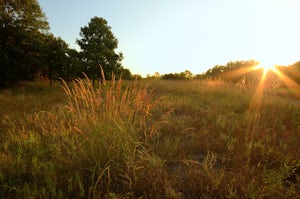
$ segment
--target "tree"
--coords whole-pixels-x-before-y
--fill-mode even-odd
[[[0,16],[1,24],[1,28],[9,28],[13,27],[28,31],[47,31],[49,28],[49,26],[45,16],[36,0],[6,0],[0,2],[1,11]]]
[[[122,68],[121,71],[121,75],[122,79],[126,79],[129,80],[133,79],[133,75],[131,73],[129,69]]]
[[[207,71],[205,75],[207,77],[220,78],[224,80],[233,82],[237,82],[243,78],[246,78],[248,82],[249,81],[257,81],[257,78],[260,77],[260,73],[261,71],[254,70],[254,68],[253,67],[258,65],[260,63],[254,60],[248,60],[246,61],[241,61],[229,62],[225,65],[217,65]]]
[[[159,72],[155,72],[154,74],[154,78],[158,78],[157,79],[161,77],[161,76]]]
[[[185,70],[184,73],[185,80],[186,79],[193,79],[193,73],[190,71],[189,70]]]
[[[171,73],[162,75],[161,78],[167,80],[189,80],[193,79],[193,75],[191,71],[187,70],[183,71],[185,72],[175,73]]]
[[[44,56],[46,60],[45,64],[46,68],[44,68],[44,72],[50,81],[50,85],[52,85],[53,80],[56,80],[60,78],[64,79],[66,81],[70,81],[78,77],[82,76],[84,70],[82,61],[79,53],[74,49],[70,49],[67,43],[59,37],[57,38],[50,34],[46,37],[46,43],[47,47],[44,52]]]
[[[171,73],[162,75],[161,78],[165,80],[184,80],[185,78],[185,73],[183,72],[179,73]]]
[[[66,53],[67,59],[67,64],[64,68],[62,76],[62,78],[66,79],[67,81],[72,80],[76,78],[84,76],[83,75],[84,69],[81,57],[80,58],[80,54],[77,50],[73,49],[68,49]]]
[[[50,85],[52,85],[53,81],[61,78],[65,80],[65,81],[69,81],[81,76],[84,70],[81,58],[78,52],[74,49],[70,49],[67,43],[59,37],[55,37],[51,34],[45,34],[44,37],[43,49],[40,52],[43,58],[43,64],[38,70],[38,78],[45,78],[49,79]]]
[[[0,1],[0,74],[0,87],[9,86],[16,83],[21,80],[28,79],[34,79],[38,68],[42,61],[42,58],[40,53],[43,41],[43,36],[49,28],[45,15],[43,14],[37,1],[35,0],[8,0],[4,1]]]
[[[118,46],[118,41],[112,32],[110,27],[105,19],[96,17],[93,17],[87,26],[82,27],[80,33],[81,39],[76,40],[79,46],[80,46],[82,51],[81,53],[85,62],[86,66],[86,73],[93,81],[101,78],[99,65],[101,65],[104,71],[106,78],[110,79],[112,72],[119,75],[122,67],[120,63],[123,57],[122,53],[116,54],[115,50]]]
[[[226,69],[226,66],[221,65],[217,65],[207,71],[206,74],[208,76],[217,77],[221,75]]]
[[[50,34],[51,35],[47,35],[46,42],[45,42],[48,48],[45,48],[44,55],[46,59],[45,65],[46,65],[47,76],[50,81],[51,86],[54,79],[62,78],[66,78],[65,71],[66,66],[68,66],[68,58],[67,53],[69,50],[68,46],[61,38],[57,38]]]

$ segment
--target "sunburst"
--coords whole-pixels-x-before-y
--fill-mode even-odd
[[[252,71],[259,70],[263,69],[260,79],[259,83],[255,91],[249,107],[249,112],[250,114],[248,120],[248,128],[249,132],[248,137],[251,141],[253,139],[254,133],[258,123],[258,120],[260,120],[260,112],[263,105],[262,103],[263,99],[266,80],[268,76],[268,73],[274,73],[285,85],[294,95],[295,97],[300,98],[300,86],[293,80],[282,72],[280,70],[275,64],[268,63],[264,63],[260,62],[260,64],[256,66],[247,68],[242,70],[232,71],[230,75],[231,77],[236,76],[242,75]]]
[[[275,68],[275,64],[263,62],[259,62],[261,63],[254,68],[257,69],[263,69],[264,71],[264,73],[266,73],[270,71],[274,71],[276,67]]]

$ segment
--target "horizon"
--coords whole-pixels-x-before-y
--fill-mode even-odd
[[[195,74],[200,74],[217,65],[224,65],[230,61],[253,60],[266,64],[290,65],[300,60],[300,41],[298,37],[300,33],[300,28],[297,24],[300,17],[298,10],[300,3],[295,0],[253,0],[229,0],[225,2],[220,0],[209,1],[205,0],[200,1],[192,0],[187,3],[181,0],[174,1],[168,0],[161,2],[157,0],[149,2],[139,2],[135,0],[122,1],[118,0],[104,1],[89,0],[84,3],[78,0],[72,2],[53,0],[54,1],[39,0],[40,5],[48,20],[51,32],[57,37],[61,37],[72,49],[81,50],[75,42],[79,37],[80,28],[86,26],[93,16],[105,18],[119,42],[117,52],[123,52],[124,58],[121,64],[135,74],[141,74],[144,78],[147,74],[152,75],[156,72],[162,74],[182,72],[188,70]]]

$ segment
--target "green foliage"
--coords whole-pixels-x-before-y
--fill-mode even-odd
[[[102,64],[106,70],[106,75],[110,77],[112,71],[119,75],[122,69],[120,62],[122,58],[122,54],[116,54],[114,51],[117,47],[118,42],[113,35],[104,19],[94,18],[91,23],[91,31],[86,27],[82,29],[81,37],[85,35],[89,38],[84,44],[83,40],[79,41],[83,50],[83,57],[75,49],[69,49],[68,45],[60,38],[57,38],[48,33],[49,27],[45,16],[42,12],[37,0],[27,0],[23,1],[19,0],[0,1],[0,66],[0,88],[12,86],[23,80],[49,79],[51,86],[54,79],[64,78],[67,82],[81,76],[84,71],[89,75],[94,74],[93,79],[97,71],[100,75],[98,64]],[[82,66],[83,60],[90,63],[91,59],[97,65],[90,65],[88,70]],[[100,35],[101,39],[91,39],[92,31],[97,31]],[[129,78],[130,74],[124,68],[126,77]]]
[[[248,60],[246,61],[241,61],[229,62],[225,65],[217,65],[210,69],[205,73],[206,77],[220,78],[224,80],[231,81],[235,83],[242,79],[240,78],[246,78],[248,82],[249,81],[257,81],[261,71],[256,70],[254,67],[258,65],[260,63],[254,60]]]
[[[88,25],[83,27],[80,32],[81,39],[76,40],[78,44],[82,50],[82,56],[85,62],[86,68],[86,73],[91,79],[95,80],[101,78],[100,73],[100,69],[99,65],[102,65],[106,78],[110,79],[113,71],[116,74],[120,74],[121,65],[120,63],[124,56],[120,53],[118,54],[114,51],[118,46],[118,41],[113,34],[110,27],[105,19],[97,17],[93,17],[90,21]]]
[[[129,69],[121,68],[121,75],[122,79],[127,79],[128,80],[133,79],[133,75],[131,73]]]
[[[193,79],[193,75],[192,72],[188,71],[190,70],[186,70],[183,72],[179,73],[175,73],[165,74],[161,76],[162,79],[169,80],[189,80]]]
[[[8,0],[6,1],[2,1],[0,5],[1,7],[1,28],[15,27],[19,28],[23,30],[40,31],[48,30],[49,29],[48,24],[46,21],[46,17],[45,16],[42,12],[38,3],[36,0],[28,0],[24,1],[20,0]]]
[[[74,49],[70,49],[66,43],[60,38],[57,38],[50,34],[45,36],[44,46],[48,48],[44,48],[43,52],[45,60],[44,67],[40,72],[40,75],[47,77],[50,81],[51,86],[53,81],[54,80],[58,80],[61,78],[67,81],[69,81],[81,76],[85,69],[82,66],[82,61],[78,52]]]
[[[34,79],[39,65],[42,63],[41,51],[41,47],[43,43],[43,33],[49,29],[48,24],[36,0],[16,1],[8,0],[10,1],[1,1],[0,6],[0,48],[0,87],[8,86],[16,83],[21,80],[28,79]]]
[[[52,84],[52,79],[57,79],[63,75],[64,69],[63,67],[67,65],[67,58],[66,54],[68,50],[68,47],[66,43],[60,38],[56,38],[52,35],[48,35],[46,38],[45,44],[49,47],[45,50],[45,55],[46,59],[47,69],[46,69],[48,74],[46,74],[50,80],[50,84]]]

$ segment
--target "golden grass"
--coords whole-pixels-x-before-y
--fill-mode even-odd
[[[152,131],[150,126],[147,126],[147,121],[151,116],[151,111],[158,104],[160,99],[156,100],[153,100],[153,91],[146,86],[141,86],[137,85],[137,79],[133,84],[123,88],[122,80],[120,78],[117,82],[114,75],[112,75],[112,79],[109,83],[103,77],[103,83],[97,87],[93,87],[92,81],[86,76],[85,79],[78,79],[74,81],[71,87],[63,80],[63,89],[68,99],[68,103],[65,107],[68,111],[70,115],[72,115],[78,132],[84,133],[88,126],[95,125],[100,121],[104,123],[106,122],[118,124],[123,123],[127,123],[141,129],[144,129],[145,140],[152,136],[154,132]],[[149,130],[152,132],[145,132]]]

